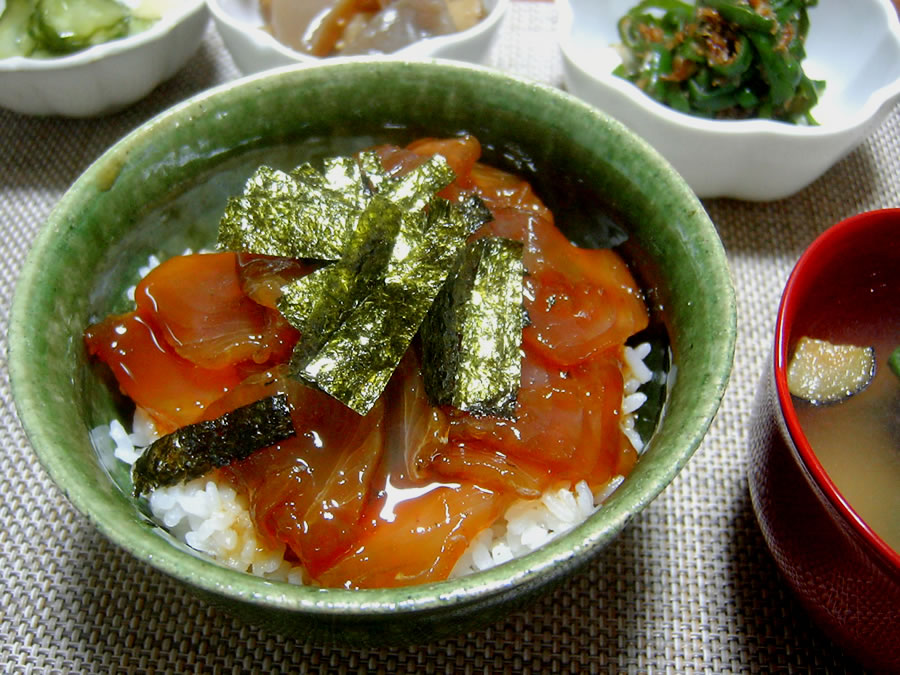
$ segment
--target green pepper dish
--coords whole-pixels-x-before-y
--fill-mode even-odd
[[[680,112],[709,118],[730,119],[762,118],[794,123],[816,124],[811,112],[825,86],[825,82],[808,78],[800,65],[805,56],[805,42],[809,27],[808,8],[817,4],[817,0],[698,0],[695,6],[678,0],[643,0],[618,20],[618,31],[622,42],[623,62],[613,73],[635,84],[656,100]]]

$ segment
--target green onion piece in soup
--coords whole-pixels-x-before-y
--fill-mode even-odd
[[[894,374],[900,379],[900,346],[897,346],[892,352],[889,357],[888,362],[889,367]]]

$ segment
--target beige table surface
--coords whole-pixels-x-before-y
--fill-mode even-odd
[[[682,474],[582,573],[532,606],[486,629],[438,643],[399,649],[360,649],[304,644],[241,622],[193,597],[174,581],[114,547],[65,501],[38,463],[19,424],[11,397],[6,364],[6,332],[15,281],[31,241],[61,194],[91,162],[113,142],[156,113],[194,93],[239,75],[212,27],[198,52],[179,74],[132,108],[112,116],[88,121],[29,118],[0,110],[0,230],[5,254],[0,259],[0,426],[0,671],[7,673],[154,672],[242,672],[431,673],[692,672],[853,671],[840,650],[819,632],[781,582],[755,522],[746,487],[746,436],[753,395],[767,352],[777,301],[793,262],[814,237],[832,223],[862,210],[900,206],[900,107],[855,151],[808,188],[786,200],[770,203],[709,200],[705,204],[722,237],[731,265],[738,296],[739,330],[734,373],[721,409],[706,439]],[[562,66],[554,40],[555,14],[551,3],[515,2],[490,57],[493,66],[562,87]]]

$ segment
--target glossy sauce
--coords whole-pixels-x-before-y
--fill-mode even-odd
[[[314,581],[325,586],[380,587],[421,583],[446,578],[474,535],[492,524],[519,497],[535,497],[551,486],[585,480],[593,489],[630,470],[637,456],[619,429],[623,381],[619,357],[624,339],[645,328],[649,320],[637,286],[621,258],[611,251],[575,248],[555,227],[553,217],[524,180],[478,163],[481,147],[473,136],[449,140],[423,139],[406,148],[377,147],[386,169],[399,174],[439,151],[457,171],[457,181],[441,194],[450,198],[468,189],[480,194],[496,218],[473,236],[500,235],[525,243],[526,305],[531,322],[523,337],[523,373],[515,420],[473,416],[453,409],[433,407],[426,397],[415,345],[407,352],[377,405],[363,417],[323,393],[306,387],[289,376],[285,363],[298,336],[273,308],[282,283],[312,269],[296,261],[226,253],[175,258],[153,270],[138,287],[136,312],[102,322],[86,332],[87,349],[111,366],[124,392],[153,416],[162,431],[200,419],[212,419],[238,406],[280,391],[288,395],[298,435],[219,472],[248,496],[254,520],[263,538],[288,544],[288,557],[301,562]],[[155,337],[154,365],[147,365],[147,341],[123,348],[116,327],[141,321]],[[205,289],[185,294],[185,284],[201,280]],[[169,387],[171,372],[189,371]]]

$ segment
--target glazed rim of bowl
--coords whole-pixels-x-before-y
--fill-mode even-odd
[[[169,9],[149,28],[133,35],[108,41],[62,56],[43,58],[37,58],[17,56],[0,59],[0,71],[49,71],[76,67],[96,62],[108,57],[154,41],[170,32],[187,17],[206,10],[204,0],[180,0]]]
[[[449,34],[425,38],[412,43],[391,54],[381,56],[400,59],[411,58],[428,53],[443,46],[456,44],[481,35],[493,29],[506,13],[510,0],[496,0],[494,7],[481,21],[465,30]],[[257,44],[271,49],[284,56],[302,63],[318,63],[325,58],[332,60],[338,57],[318,57],[298,51],[281,42],[260,26],[254,26],[235,18],[221,7],[221,0],[205,0],[210,12],[220,21],[245,34],[249,33]]]
[[[900,573],[900,553],[893,550],[859,515],[841,493],[816,456],[800,424],[787,383],[787,369],[792,325],[802,303],[802,299],[814,279],[835,260],[847,243],[874,227],[883,227],[892,222],[894,227],[900,227],[900,208],[864,212],[850,217],[832,226],[816,238],[799,258],[790,275],[781,299],[776,319],[774,362],[775,385],[782,413],[800,460],[807,473],[828,502],[857,535],[868,544],[895,573]]]
[[[606,115],[557,89],[479,66],[435,59],[414,62],[374,59],[334,59],[322,64],[293,66],[254,75],[208,90],[158,115],[118,142],[86,170],[60,201],[38,234],[18,280],[9,323],[9,374],[19,416],[41,464],[70,501],[108,538],[139,559],[207,593],[259,606],[339,618],[433,611],[507,594],[514,585],[524,590],[541,586],[595,554],[670,483],[699,445],[721,402],[731,372],[736,332],[736,312],[733,286],[722,243],[698,199],[671,166],[645,142]],[[199,119],[206,125],[219,125],[230,119],[229,110],[282,100],[285,89],[299,93],[305,84],[325,88],[357,86],[360,81],[379,82],[390,71],[412,97],[425,89],[445,95],[447,86],[457,86],[462,95],[493,93],[490,108],[493,118],[518,120],[529,128],[556,123],[564,112],[570,124],[562,126],[566,149],[582,149],[585,143],[606,143],[618,170],[628,171],[635,156],[640,159],[638,178],[654,190],[631,189],[642,198],[636,211],[664,217],[673,225],[654,243],[663,257],[670,246],[681,252],[679,272],[671,277],[674,284],[689,286],[701,280],[714,288],[704,301],[686,293],[670,299],[674,311],[690,317],[670,339],[684,342],[679,371],[669,397],[685,404],[668,408],[663,415],[675,421],[658,429],[630,477],[598,514],[532,553],[486,571],[447,581],[390,589],[325,589],[274,582],[228,568],[176,544],[144,519],[140,523],[132,500],[112,486],[78,479],[86,470],[72,466],[70,455],[83,450],[65,450],[89,441],[73,437],[71,424],[44,419],[44,400],[61,398],[55,388],[70,384],[73,373],[60,374],[52,383],[30,355],[47,349],[45,324],[28,310],[35,302],[49,315],[78,324],[64,336],[67,345],[79,344],[84,322],[58,310],[47,289],[66,284],[64,273],[41,263],[63,255],[75,256],[69,236],[83,222],[75,215],[87,207],[90,194],[108,194],[118,180],[144,180],[145,172],[129,163],[156,151],[158,136],[182,143]],[[694,350],[696,340],[708,342],[708,349]],[[180,158],[189,153],[184,145],[176,145]],[[712,324],[718,327],[716,335],[705,339]],[[47,430],[46,422],[66,429]],[[337,103],[345,109],[346,93]],[[219,137],[211,144],[222,151]],[[534,144],[548,143],[539,136]]]
[[[722,138],[752,136],[767,136],[775,138],[806,138],[819,139],[844,133],[867,124],[881,108],[900,96],[900,78],[871,92],[862,105],[853,114],[844,116],[841,123],[831,123],[815,126],[792,124],[765,119],[713,120],[680,112],[659,102],[628,81],[608,73],[597,74],[595,70],[583,66],[583,59],[569,46],[572,27],[575,19],[570,0],[555,0],[560,13],[557,36],[562,54],[571,65],[602,86],[616,90],[637,105],[651,112],[669,125],[687,130],[704,132]],[[894,39],[900,44],[900,19],[889,0],[877,0],[878,9],[884,13],[886,22]]]

